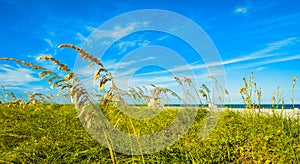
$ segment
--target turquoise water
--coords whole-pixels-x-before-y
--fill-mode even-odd
[[[222,107],[235,108],[243,108],[246,106],[243,104],[227,104],[223,105],[218,105],[218,107]],[[273,108],[271,104],[261,104],[260,108],[275,109],[277,109],[277,107],[275,104]],[[293,108],[292,104],[285,104],[284,107],[284,109],[293,109]],[[180,104],[165,104],[165,106],[183,106]],[[209,105],[205,104],[195,105],[197,104],[191,106],[202,106],[206,107]],[[296,104],[295,103],[294,108],[296,108],[300,109],[300,104]],[[278,107],[278,109],[282,109],[282,104],[279,104]]]

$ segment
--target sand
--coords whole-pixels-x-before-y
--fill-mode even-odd
[[[267,115],[273,115],[273,114],[284,117],[291,118],[300,118],[300,109],[283,109],[285,110],[277,109],[269,109],[263,108],[259,110],[260,109],[252,109],[236,108],[228,108],[224,109],[224,108],[220,110],[227,110],[237,112],[248,113],[246,112],[252,113],[250,112],[261,113]]]

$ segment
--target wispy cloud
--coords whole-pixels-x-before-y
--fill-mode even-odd
[[[275,17],[271,19],[267,20],[261,23],[264,23],[266,25],[284,24],[292,24],[294,25],[297,20],[298,20],[300,16],[300,12],[294,12],[296,13],[292,13],[284,15],[277,17]]]
[[[0,80],[2,85],[11,86],[25,86],[32,82],[40,81],[40,79],[33,76],[34,72],[32,70],[24,68],[15,68],[11,66],[7,65],[2,65],[0,68]]]
[[[86,26],[86,29],[90,32],[92,32],[91,38],[84,37],[81,33],[77,33],[77,35],[82,42],[84,42],[88,40],[89,39],[106,39],[106,45],[110,40],[110,43],[123,37],[129,34],[135,30],[141,28],[141,27],[145,27],[147,26],[147,22],[133,22],[126,25],[124,26],[118,25],[114,27],[112,28],[114,29],[108,30],[98,29],[98,28],[90,26]]]
[[[137,39],[133,41],[122,41],[118,44],[118,48],[121,50],[118,54],[120,55],[127,51],[129,47],[142,46],[146,46],[150,44],[150,41],[141,39]]]
[[[234,68],[233,66],[233,69],[237,70],[242,69],[253,68],[266,65],[269,64],[284,62],[289,61],[296,60],[300,59],[300,54],[298,54],[296,55],[290,56],[277,58],[273,59],[266,60],[264,61],[260,61],[249,63],[243,65],[237,66]],[[262,68],[264,68],[263,66]]]
[[[272,43],[266,44],[271,47],[268,48],[270,49],[275,49],[279,48],[283,46],[289,45],[293,45],[297,43],[299,40],[295,37],[290,37],[292,38],[288,38],[284,40],[279,41]]]
[[[104,38],[117,39],[123,36],[128,34],[140,26],[140,24],[135,22],[136,23],[132,23],[125,27],[117,26],[116,26],[111,30],[102,30],[89,26],[86,27],[88,31],[93,32],[94,35],[93,36],[99,39],[100,38]]]
[[[99,29],[95,27],[90,26],[86,26],[86,30],[92,34],[87,37],[86,37],[81,33],[77,32],[77,38],[81,43],[85,43],[85,45],[87,45],[91,48],[95,47],[92,45],[96,44],[97,48],[102,49],[106,49],[109,45],[114,44],[114,47],[118,49],[118,51],[116,54],[120,55],[124,53],[130,48],[137,46],[146,46],[150,44],[150,41],[147,40],[140,36],[137,38],[129,39],[131,40],[125,39],[127,40],[123,39],[122,38],[140,29],[147,27],[148,23],[146,22],[130,22],[132,23],[128,23],[125,25],[117,25],[113,27],[110,29]]]
[[[163,36],[157,39],[159,41],[161,41],[166,39],[170,36],[166,35],[164,36]]]
[[[78,32],[76,34],[77,38],[75,38],[81,42],[83,42],[83,43],[88,41],[88,38],[83,35],[82,33]]]
[[[148,58],[143,58],[139,60],[134,60],[119,62],[114,61],[114,64],[110,64],[115,66],[114,67],[118,68],[119,69],[126,68],[127,66],[131,66],[136,63],[147,61],[156,59],[156,57],[146,57]]]
[[[126,76],[133,73],[139,69],[137,68],[133,68],[128,70],[128,68],[132,67],[135,64],[140,62],[144,62],[157,59],[155,58],[157,57],[145,57],[147,58],[142,58],[138,60],[122,61],[111,60],[103,62],[104,66],[110,71],[114,71],[116,68],[118,71],[119,72],[114,72],[114,77]],[[76,70],[76,74],[77,74],[83,77],[92,77],[94,74],[97,68],[98,67],[94,66],[90,68],[83,67]]]
[[[53,43],[50,39],[46,38],[43,40],[48,43],[46,44],[48,44],[50,48],[54,48],[54,44]]]
[[[55,56],[57,53],[57,44],[50,39],[48,38],[44,38],[43,40],[47,43],[47,47],[43,50],[38,53],[32,54],[28,54],[27,57],[30,58],[36,59],[38,56],[45,55],[50,55],[51,53],[51,56]]]
[[[236,8],[232,11],[236,14],[240,14],[244,15],[249,13],[250,8],[252,8],[252,1],[250,0],[244,0],[244,4],[240,6],[234,7]]]
[[[52,39],[46,38],[43,40],[48,44],[48,48],[45,48],[47,49],[41,52],[48,53],[52,53],[53,56],[57,54],[57,43],[56,43],[51,40]]]
[[[254,70],[259,71],[267,69],[267,67],[261,66],[263,67],[259,67]]]
[[[234,13],[242,14],[246,14],[248,11],[249,10],[245,7],[237,7],[234,11]]]
[[[277,41],[272,43],[266,44],[267,47],[261,50],[256,51],[246,55],[236,58],[230,59],[220,62],[209,63],[203,64],[199,64],[195,63],[195,64],[182,65],[176,66],[168,70],[153,72],[145,73],[148,75],[157,75],[166,73],[171,72],[182,72],[190,70],[208,69],[206,68],[209,67],[214,67],[218,66],[227,65],[239,64],[245,62],[247,62],[270,57],[274,58],[275,57],[280,57],[280,59],[275,59],[270,61],[265,63],[260,62],[258,63],[262,63],[260,65],[266,64],[270,64],[270,62],[271,61],[283,62],[284,60],[293,59],[293,57],[291,57],[283,58],[283,55],[287,54],[284,52],[277,52],[275,51],[279,50],[284,47],[294,45],[299,41],[296,37],[292,37],[284,40]],[[236,69],[240,68],[239,66],[235,65]],[[252,64],[248,65],[251,66],[255,66]],[[294,57],[295,60],[298,57]],[[255,62],[250,62],[253,63]]]
[[[135,64],[137,63],[144,62],[157,59],[158,58],[151,56],[153,57],[149,56],[151,57],[142,58],[134,60],[120,60],[122,61],[113,60],[103,61],[104,66],[110,71],[113,71],[117,69],[120,70],[129,70],[127,69],[134,67],[134,69],[136,65]]]
[[[269,57],[278,56],[286,53],[282,53],[274,52],[274,51],[278,50],[284,47],[293,45],[297,43],[298,41],[299,40],[295,37],[291,37],[280,41],[277,41],[272,43],[266,44],[267,47],[261,50],[256,51],[244,56],[237,58],[232,59],[225,61],[222,62],[223,65],[232,64],[239,62],[247,61],[252,60],[265,58]]]

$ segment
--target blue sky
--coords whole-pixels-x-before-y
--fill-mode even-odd
[[[171,1],[167,0],[163,1],[154,0],[144,1],[123,0],[103,1],[63,1],[53,0],[49,1],[13,0],[0,0],[0,37],[0,57],[13,57],[30,61],[36,62],[52,70],[57,71],[54,66],[46,62],[38,62],[34,59],[40,55],[51,55],[62,61],[72,68],[77,61],[75,52],[65,49],[58,49],[57,46],[62,43],[69,43],[80,46],[86,44],[91,33],[107,20],[130,11],[145,9],[157,9],[168,10],[183,15],[202,27],[215,45],[221,57],[225,72],[226,82],[226,87],[231,96],[231,103],[241,103],[241,98],[238,91],[243,85],[242,77],[249,77],[250,72],[254,72],[256,84],[263,89],[262,103],[270,103],[274,91],[280,86],[286,103],[291,103],[291,94],[292,78],[295,74],[300,79],[300,2],[293,0],[281,0],[267,1],[263,0],[201,1],[181,1],[177,0]],[[115,76],[119,78],[120,86],[125,78],[130,80],[130,85],[143,85],[149,83],[156,83],[176,90],[175,83],[171,82],[171,71],[177,70],[187,63],[194,72],[198,83],[209,83],[208,74],[203,62],[190,46],[174,36],[159,32],[147,31],[131,34],[136,29],[146,27],[148,22],[138,22],[124,20],[123,24],[117,25],[113,28],[105,31],[98,31],[103,45],[111,45],[101,58],[105,66],[114,72]],[[51,92],[49,84],[40,80],[35,72],[27,68],[8,62],[0,61],[0,84],[6,85],[8,89],[21,93],[38,92]],[[79,70],[83,78],[93,74],[91,70]],[[296,102],[300,104],[300,89],[296,89]],[[171,57],[177,54],[181,55],[186,63]],[[157,46],[154,51],[146,48],[150,46]],[[126,34],[130,34],[122,38],[118,37]],[[176,72],[180,77],[182,72]],[[154,62],[153,66],[147,65]],[[178,30],[186,30],[184,27]],[[130,53],[136,54],[130,57]]]

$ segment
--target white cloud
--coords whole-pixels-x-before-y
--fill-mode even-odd
[[[132,66],[136,63],[147,61],[154,60],[157,58],[155,57],[147,57],[145,58],[141,58],[136,60],[124,61],[125,60],[121,61],[111,60],[107,61],[103,61],[104,66],[109,70],[111,71],[117,68],[118,69],[122,69],[127,67],[128,66]]]
[[[168,38],[170,36],[166,35],[164,36],[163,36],[157,39],[159,41],[161,41]]]
[[[43,40],[48,43],[46,44],[48,44],[50,48],[54,48],[54,44],[53,43],[50,39],[46,38]]]
[[[33,76],[33,74],[36,74],[32,70],[24,68],[15,68],[11,66],[7,65],[2,65],[0,68],[0,77],[1,85],[14,86],[25,86],[29,84],[27,83],[33,82],[40,81],[40,79]]]
[[[112,43],[109,41],[102,41],[101,44],[107,46]]]
[[[157,58],[152,56],[150,57],[144,58],[138,61],[145,61],[157,59]]]
[[[115,77],[115,81],[118,87],[119,87],[124,90],[131,86],[146,86],[152,84],[158,85],[163,87],[172,86],[176,84],[176,82],[173,76],[171,75],[158,76],[156,77],[150,78],[146,76],[135,76],[131,77],[129,76],[125,76],[125,71],[123,76]],[[134,70],[129,70],[129,72],[134,72]]]
[[[256,71],[260,71],[266,69],[268,67],[260,67],[256,68]]]
[[[280,48],[280,47],[288,45],[292,45],[296,44],[297,41],[298,43],[298,39],[295,37],[290,37],[292,38],[288,38],[284,40],[272,43],[266,44],[269,46],[271,47],[269,48],[273,48],[277,49],[275,48]]]
[[[239,7],[234,10],[235,13],[246,14],[248,11],[249,10],[245,7]]]
[[[256,67],[263,66],[269,64],[284,62],[289,61],[296,60],[300,59],[300,54],[295,55],[286,57],[277,58],[263,61],[254,62],[250,63],[235,67],[232,68],[234,69],[243,69]]]
[[[151,72],[142,74],[137,74],[131,77],[138,69],[134,67],[135,63],[155,59],[155,57],[149,57],[144,59],[138,60],[134,60],[118,62],[114,60],[109,63],[105,62],[105,65],[111,66],[115,66],[119,67],[117,72],[113,72],[113,76],[114,76],[117,84],[120,88],[125,89],[130,85],[138,86],[144,85],[148,85],[152,83],[165,87],[172,87],[177,85],[172,75],[169,74],[170,72],[175,74],[177,76],[181,72],[183,76],[185,72],[191,69],[194,71],[201,71],[207,69],[207,65],[197,62],[192,63],[189,65],[183,65],[175,66],[168,70],[158,71]],[[238,70],[252,68],[256,68],[257,71],[265,69],[267,64],[282,62],[300,59],[300,54],[294,55],[286,56],[285,48],[294,45],[298,42],[298,38],[292,37],[286,39],[267,44],[266,44],[265,48],[262,49],[237,58],[229,59],[222,62],[210,63],[209,62],[208,66],[215,66],[230,65],[230,67],[227,67],[227,71]],[[197,72],[195,79],[202,82],[206,80],[207,81],[208,72],[203,72],[201,73]],[[90,87],[95,87],[92,78],[84,82],[89,84]],[[90,72],[94,72],[90,70],[84,73],[89,73],[93,76]],[[114,67],[109,68],[113,71]],[[152,77],[148,75],[153,75]]]
[[[125,77],[129,75],[133,75],[138,69],[139,68],[131,68],[131,69],[121,72],[114,72],[114,74],[113,74],[115,78]]]
[[[154,75],[163,74],[169,72],[176,72],[192,70],[205,69],[208,67],[213,67],[225,65],[229,65],[239,63],[255,60],[260,59],[271,57],[281,56],[287,53],[278,53],[274,52],[286,46],[290,46],[295,44],[298,40],[297,38],[293,37],[283,40],[267,44],[266,43],[267,47],[261,50],[256,51],[244,56],[227,60],[220,62],[202,64],[198,64],[182,65],[173,67],[172,69],[154,72],[146,73],[148,75]],[[281,61],[279,60],[275,59],[273,60],[279,62]],[[292,57],[288,57],[288,59],[292,59]],[[285,58],[281,58],[283,62]],[[234,66],[238,69],[240,67],[236,66]],[[252,64],[248,65],[251,66]],[[269,63],[264,63],[267,64]]]
[[[77,35],[77,39],[81,42],[86,42],[89,40],[80,33],[78,32],[75,34]]]
[[[146,46],[150,44],[150,41],[146,40],[139,39],[132,41],[123,41],[118,44],[118,48],[121,50],[118,54],[120,55],[125,52],[126,52],[129,47],[140,46]]]
[[[142,58],[138,60],[122,61],[118,62],[114,60],[107,61],[103,62],[104,65],[106,69],[110,70],[108,71],[113,71],[118,68],[118,72],[112,72],[114,73],[114,77],[117,77],[129,75],[133,73],[139,69],[135,68],[127,70],[126,68],[128,68],[136,63],[153,60],[157,58],[155,57],[149,57],[145,58]],[[90,68],[83,67],[76,70],[75,73],[81,76],[82,77],[93,77],[94,74],[97,69],[97,66],[95,65]],[[126,69],[126,71],[120,71],[123,70]]]
[[[138,22],[134,22],[124,27],[120,26],[115,26],[113,29],[109,30],[104,30],[89,26],[86,26],[86,29],[91,32],[92,32],[93,35],[92,36],[93,38],[91,39],[101,39],[105,38],[111,40],[111,41],[116,40],[120,38],[129,34],[135,30],[140,28],[142,27],[146,27],[147,25],[147,23],[146,22],[136,23]],[[76,34],[82,39],[80,40],[85,40],[81,34],[80,33]]]
[[[142,39],[143,38],[138,38],[135,40],[131,41],[122,41],[118,43],[115,41],[117,41],[133,32],[143,28],[147,27],[148,23],[146,22],[132,22],[126,25],[117,25],[113,27],[110,28],[112,29],[99,29],[95,27],[90,26],[86,26],[87,31],[92,33],[87,37],[80,33],[77,33],[77,39],[86,45],[89,45],[90,49],[91,48],[95,47],[93,46],[94,44],[100,49],[105,49],[111,44],[115,42],[117,43],[117,47],[121,50],[119,53],[120,54],[127,51],[126,50],[130,47],[137,46],[142,46],[149,45],[150,41]]]

